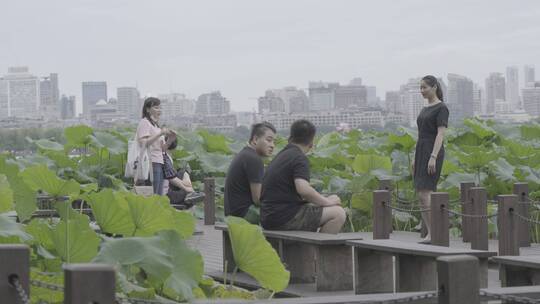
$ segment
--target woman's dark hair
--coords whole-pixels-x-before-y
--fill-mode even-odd
[[[155,106],[159,106],[161,102],[160,101],[158,98],[153,97],[149,97],[145,99],[142,111],[142,118],[147,118],[154,126],[159,127],[159,125],[154,121],[152,119],[149,112],[150,108]]]
[[[276,129],[275,128],[272,124],[266,121],[263,122],[254,124],[252,127],[250,136],[249,140],[249,144],[255,137],[259,137],[263,136],[268,129],[270,130],[274,133],[276,133]]]
[[[308,145],[312,143],[314,139],[316,132],[316,127],[310,121],[301,119],[296,121],[291,125],[289,141],[290,142],[303,145]]]
[[[424,76],[422,79],[425,83],[431,87],[437,86],[436,87],[436,94],[438,99],[442,101],[444,101],[443,98],[443,94],[441,86],[437,78],[431,75],[426,75],[428,76]]]
[[[166,136],[165,139],[166,143],[170,138],[170,137],[174,137],[174,138],[171,142],[167,148],[168,150],[172,150],[176,149],[178,141],[177,139],[177,135],[175,134],[170,134]]]

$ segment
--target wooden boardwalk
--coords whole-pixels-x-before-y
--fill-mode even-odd
[[[213,225],[205,225],[200,220],[197,225],[197,230],[201,230],[203,234],[195,235],[187,242],[194,248],[198,249],[201,253],[204,259],[204,263],[205,273],[217,279],[223,277],[222,252],[222,238],[221,231],[215,230]],[[329,292],[315,292],[314,284],[291,284],[283,294],[285,296],[318,296],[341,295],[349,295],[354,293],[354,291]],[[420,241],[420,233],[399,231],[395,231],[389,235],[391,239],[402,241],[416,242]],[[491,264],[488,273],[488,287],[500,287],[499,275],[497,265]],[[247,288],[257,288],[256,281],[247,275],[239,272],[236,277],[237,282]],[[536,255],[540,256],[540,244],[531,244],[531,247],[523,247],[519,250],[521,255]],[[450,247],[470,249],[470,243],[465,243],[456,238],[450,238]],[[498,252],[498,240],[489,240],[489,250]],[[372,232],[365,232],[363,236],[365,240],[372,240]]]

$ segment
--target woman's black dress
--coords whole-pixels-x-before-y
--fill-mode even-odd
[[[418,141],[416,145],[414,179],[414,183],[416,190],[427,190],[436,191],[437,184],[441,174],[444,157],[444,144],[441,148],[436,159],[436,172],[432,175],[428,175],[428,163],[430,159],[438,129],[441,126],[447,127],[449,114],[448,108],[443,101],[435,105],[424,107],[421,111],[417,118],[418,132]]]

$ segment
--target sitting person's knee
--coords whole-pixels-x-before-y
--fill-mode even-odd
[[[344,209],[340,206],[337,206],[335,207],[336,211],[336,219],[344,223],[346,219],[346,213]]]

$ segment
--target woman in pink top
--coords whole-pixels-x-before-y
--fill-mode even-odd
[[[164,161],[162,152],[162,146],[165,142],[164,135],[168,134],[169,130],[165,128],[160,128],[158,123],[161,113],[160,100],[154,97],[150,97],[145,99],[142,111],[142,118],[138,125],[136,135],[138,141],[140,145],[141,149],[147,149],[152,163],[152,177],[153,190],[155,194],[162,195],[163,193],[163,183],[164,179],[163,166]]]

